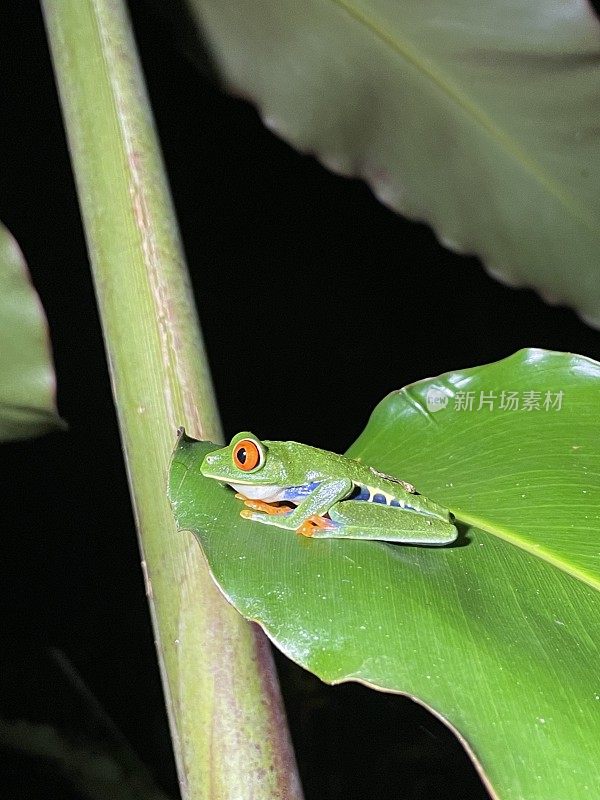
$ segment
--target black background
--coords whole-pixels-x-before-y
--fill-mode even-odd
[[[246,428],[267,439],[294,439],[342,452],[361,431],[373,406],[392,389],[436,373],[499,359],[527,345],[600,356],[600,336],[566,309],[547,307],[533,292],[508,289],[488,277],[477,261],[444,251],[428,227],[401,219],[380,205],[362,183],[337,177],[267,132],[253,107],[223,94],[189,56],[194,46],[148,1],[130,5],[195,290],[226,436]],[[176,786],[122,457],[80,219],[40,12],[35,2],[22,2],[0,10],[2,113],[0,216],[22,247],[49,320],[58,380],[58,403],[70,432],[2,447],[3,631],[3,714],[86,725],[46,653],[49,646],[65,653],[162,785],[175,796]],[[358,686],[328,687],[279,656],[278,663],[307,800],[486,797],[469,761],[443,725],[407,699],[379,694]],[[0,781],[2,796],[17,798],[79,798],[55,771],[26,758],[2,756],[7,767]]]

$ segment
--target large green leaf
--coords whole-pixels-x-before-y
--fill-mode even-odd
[[[239,518],[240,505],[230,490],[199,475],[199,464],[213,445],[181,438],[171,463],[170,494],[179,527],[196,532],[218,586],[243,615],[260,623],[279,648],[295,661],[331,683],[351,679],[418,698],[459,732],[496,796],[516,800],[559,800],[592,796],[600,784],[600,364],[580,356],[527,349],[497,363],[422,381],[388,396],[376,408],[363,434],[349,452],[376,467],[414,482],[422,492],[448,505],[465,524],[456,546],[429,548],[341,540],[310,540]]]
[[[30,282],[26,265],[19,247],[9,232],[0,224],[0,440],[18,439],[43,433],[62,425],[55,406],[55,378],[51,359],[46,320],[38,297]]]
[[[600,326],[600,25],[585,0],[516,0],[465,0],[416,2],[409,0],[257,0],[248,3],[225,0],[188,0],[229,87],[258,104],[266,124],[302,150],[315,153],[332,170],[365,178],[382,201],[411,218],[430,222],[442,242],[456,251],[477,254],[492,273],[509,284],[535,286],[546,299],[571,305],[589,322]]]

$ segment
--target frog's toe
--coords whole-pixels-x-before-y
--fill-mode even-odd
[[[317,515],[313,515],[308,519],[303,522],[297,530],[297,533],[309,537],[314,536],[316,531],[332,530],[337,527],[331,520],[325,517]]]
[[[307,537],[313,536],[314,532],[317,528],[310,519],[302,523],[299,528],[295,531],[300,535]]]

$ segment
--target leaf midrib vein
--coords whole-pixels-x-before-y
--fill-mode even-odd
[[[588,574],[576,566],[562,560],[542,546],[531,543],[509,530],[497,524],[492,524],[487,520],[470,514],[457,511],[456,516],[459,521],[475,527],[499,538],[546,562],[565,573],[589,586],[595,590],[600,592],[600,580]]]
[[[541,167],[536,161],[529,157],[513,137],[497,126],[485,111],[476,105],[474,101],[462,94],[458,87],[441,75],[438,69],[407,43],[386,30],[383,25],[347,0],[330,0],[365,28],[429,79],[477,121],[526,171],[567,209],[594,233],[598,231],[598,222],[579,204],[571,193],[561,188]]]

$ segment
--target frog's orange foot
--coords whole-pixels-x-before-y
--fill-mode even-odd
[[[270,515],[287,513],[291,510],[289,506],[285,505],[271,504],[261,500],[247,498],[243,495],[239,493],[236,493],[236,498],[241,499],[248,508],[266,513]]]
[[[315,531],[318,529],[331,529],[335,525],[328,519],[318,515],[314,515],[300,525],[296,532],[299,534],[308,537],[313,536]]]
[[[315,526],[310,519],[302,523],[296,532],[301,535],[307,537],[311,537],[318,526]]]

